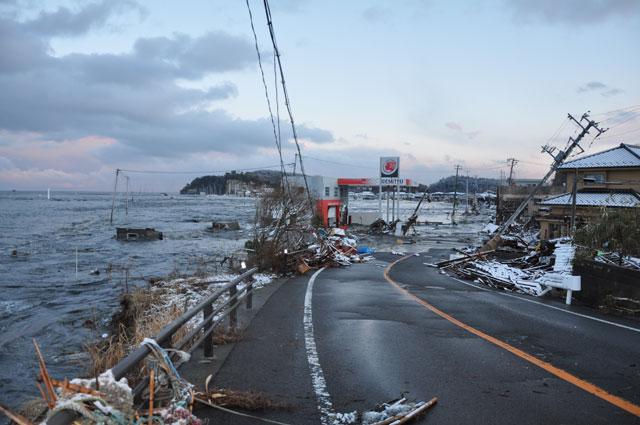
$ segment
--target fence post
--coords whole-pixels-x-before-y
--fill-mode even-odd
[[[237,325],[237,306],[231,310],[229,317],[230,315],[230,326],[231,328],[235,329]],[[230,287],[230,300],[231,298],[230,304],[236,303],[234,297],[235,298],[237,294],[237,284]]]
[[[204,352],[204,357],[213,357],[213,331],[203,340]],[[211,304],[206,304],[203,309],[203,319],[212,314],[213,312],[213,308]],[[205,331],[211,326],[213,322],[213,318],[204,325],[203,330]]]
[[[253,284],[253,279],[247,286],[247,294],[246,309],[248,310],[252,309],[252,304]]]

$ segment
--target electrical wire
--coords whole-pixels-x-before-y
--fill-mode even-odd
[[[567,117],[562,123],[559,127],[554,133],[548,140],[550,143],[554,143],[556,139],[567,124],[569,123],[570,119]]]
[[[282,65],[279,50],[277,46],[276,38],[268,0],[263,0],[267,23],[275,55],[277,60],[281,81],[285,103],[290,120],[294,140],[299,157],[301,173],[303,176],[306,191],[310,209],[313,213],[314,207],[309,188],[306,174],[304,168],[301,151],[291,107],[290,100],[288,94]]]
[[[634,110],[636,109],[640,109],[640,105],[634,105],[616,110],[609,111],[596,114],[592,114],[591,116],[596,116],[605,115],[617,112],[624,111],[628,109]]]
[[[278,136],[270,99],[264,71],[262,64],[261,56],[257,37],[254,25],[252,12],[250,7],[249,0],[246,0],[247,9],[249,14],[251,27],[253,35],[256,52],[263,85],[273,130],[276,145],[278,150],[281,165],[282,179],[280,180],[284,181],[284,164],[282,156],[281,141]]]
[[[607,139],[611,138],[618,137],[635,132],[640,131],[640,128],[636,128],[631,130],[616,134],[610,134],[606,136],[600,137],[600,139]]]
[[[218,170],[189,171],[172,171],[150,170],[141,170],[119,169],[120,172],[138,173],[157,174],[206,174],[223,173],[235,171],[254,171],[258,170],[275,168],[279,168],[282,166],[280,164],[278,165],[265,166],[259,167],[238,169]],[[285,166],[289,166],[293,164],[285,164]]]
[[[309,159],[321,162],[329,163],[333,164],[346,166],[371,170],[372,169],[376,169],[376,167],[374,166],[364,166],[339,162],[330,160],[326,160],[305,155],[302,157]]]

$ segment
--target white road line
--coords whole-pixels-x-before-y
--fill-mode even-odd
[[[491,291],[490,289],[481,287],[468,282],[463,281],[459,279],[449,276],[452,279],[469,286],[485,291]]]
[[[305,343],[308,361],[311,371],[312,382],[317,401],[317,406],[321,414],[321,420],[323,425],[329,425],[333,423],[333,418],[335,414],[326,385],[322,369],[320,365],[314,337],[314,333],[312,315],[312,293],[315,280],[318,274],[322,272],[325,268],[323,267],[314,273],[310,279],[307,287],[304,304],[304,313],[303,317],[304,329]]]
[[[501,292],[496,292],[504,296],[510,297],[542,306],[563,312],[569,314],[585,318],[603,323],[622,328],[640,333],[640,329],[601,319],[587,315],[567,310],[554,306],[514,295]]]

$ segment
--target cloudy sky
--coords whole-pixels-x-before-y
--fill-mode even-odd
[[[401,175],[427,184],[454,173],[454,165],[462,165],[464,174],[497,177],[507,168],[507,158],[517,158],[516,175],[525,178],[541,177],[549,167],[550,157],[539,150],[546,142],[562,148],[576,127],[566,121],[567,112],[579,116],[587,110],[610,131],[594,142],[589,138],[582,144],[589,154],[622,143],[640,143],[640,0],[497,0],[491,1],[399,0],[393,1],[271,0],[270,6],[292,110],[307,173],[347,177],[375,177],[379,156],[401,156]],[[75,1],[0,0],[0,189],[111,190],[116,169],[173,172],[156,174],[129,173],[134,190],[176,191],[197,175],[176,172],[217,171],[277,166],[279,160],[246,4],[241,0],[188,0],[170,2],[123,0]],[[281,89],[276,93],[272,49],[262,1],[250,1],[273,112],[281,115],[283,161],[292,164],[295,150]]]

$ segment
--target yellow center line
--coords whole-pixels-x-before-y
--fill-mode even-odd
[[[410,255],[395,261],[386,268],[384,275],[388,282],[392,284],[395,288],[433,312],[454,324],[498,346],[534,364],[556,376],[622,409],[640,418],[640,407],[621,398],[613,395],[602,389],[571,374],[510,345],[478,330],[456,319],[440,310],[401,287],[389,277],[389,273],[392,267],[402,261],[414,256]]]

